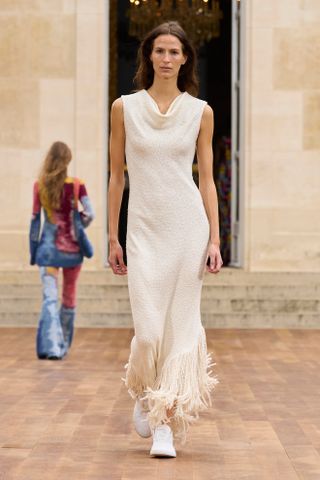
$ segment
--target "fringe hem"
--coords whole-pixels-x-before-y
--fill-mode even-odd
[[[124,380],[130,394],[134,399],[139,398],[147,401],[149,406],[148,418],[151,430],[162,423],[169,423],[175,438],[185,443],[189,426],[199,418],[199,413],[212,405],[211,392],[218,381],[217,377],[212,375],[211,367],[215,365],[212,361],[211,354],[207,353],[206,339],[203,327],[198,342],[191,351],[182,353],[166,360],[159,376],[156,381],[148,383],[137,375],[130,361],[126,366],[127,372]],[[173,416],[168,419],[167,410],[173,409]]]

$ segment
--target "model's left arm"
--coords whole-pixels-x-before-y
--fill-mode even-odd
[[[210,235],[206,263],[209,257],[209,265],[206,266],[207,271],[211,273],[218,273],[223,263],[220,252],[219,219],[217,193],[213,178],[213,159],[212,142],[214,127],[214,121],[213,112],[210,106],[206,105],[203,112],[197,143],[197,154],[199,177],[199,188],[204,204],[208,218],[210,227]]]

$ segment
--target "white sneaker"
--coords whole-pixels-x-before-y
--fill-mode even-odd
[[[133,420],[136,432],[141,436],[141,437],[146,438],[150,437],[152,434],[149,424],[147,414],[148,416],[148,407],[146,406],[146,402],[143,401],[139,399],[137,399],[134,407],[133,416]]]
[[[164,457],[176,457],[176,453],[175,449],[173,445],[173,436],[171,428],[167,424],[162,424],[155,428],[153,435],[153,443],[152,447],[150,451],[150,456],[157,457],[155,456]]]

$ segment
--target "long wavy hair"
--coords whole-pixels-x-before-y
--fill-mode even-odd
[[[71,150],[66,144],[60,141],[56,141],[51,146],[46,156],[39,175],[39,187],[40,199],[42,203],[47,205],[52,209],[59,209],[61,204],[62,193],[66,177],[67,177],[67,168],[72,158]]]
[[[186,91],[192,95],[197,96],[199,88],[199,83],[196,72],[197,62],[197,58],[195,50],[184,31],[178,22],[174,21],[168,21],[156,27],[147,34],[140,45],[138,52],[138,67],[134,78],[134,82],[138,89],[149,89],[153,83],[154,77],[154,69],[150,57],[152,52],[154,41],[159,35],[172,35],[178,38],[182,45],[183,54],[187,56],[187,60],[185,64],[180,67],[177,84],[179,90],[183,92]]]

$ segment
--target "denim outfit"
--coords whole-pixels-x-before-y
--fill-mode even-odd
[[[74,179],[67,178],[64,187],[60,210],[54,211],[40,201],[39,186],[37,181],[34,186],[33,216],[31,221],[29,238],[30,242],[30,263],[39,265],[43,297],[36,342],[37,354],[39,358],[61,359],[66,355],[72,342],[76,307],[76,286],[83,259],[82,255],[74,235],[72,217],[73,213],[73,187]],[[83,207],[81,214],[81,222],[86,228],[95,216],[83,182],[80,182],[79,199]],[[63,287],[61,307],[59,309],[58,288],[58,282],[59,266],[63,272]],[[44,223],[39,242],[41,226],[41,207],[44,211]]]

